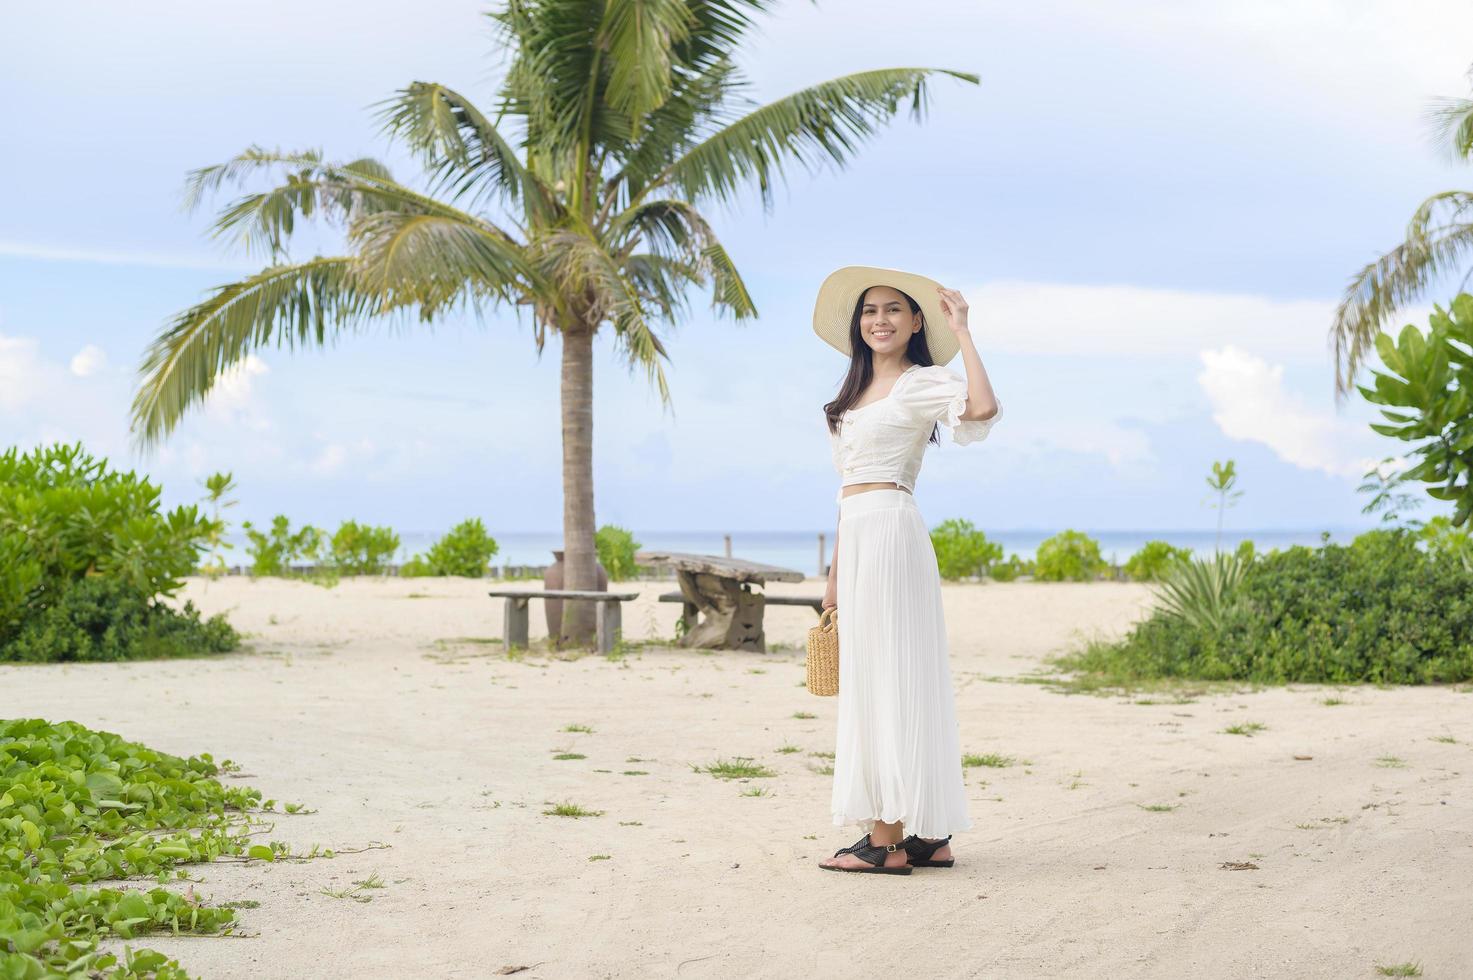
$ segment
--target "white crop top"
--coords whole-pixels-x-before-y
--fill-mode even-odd
[[[842,476],[839,500],[844,486],[870,482],[893,482],[912,492],[934,423],[941,422],[951,431],[953,443],[961,445],[984,439],[1003,414],[1000,399],[997,412],[987,420],[961,420],[968,396],[966,379],[943,365],[913,365],[901,374],[888,396],[842,414],[838,431],[829,433],[835,470]]]

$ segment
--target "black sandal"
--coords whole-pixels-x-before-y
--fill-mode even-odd
[[[932,858],[933,854],[947,844],[951,840],[951,835],[934,842],[928,842],[915,835],[910,835],[901,842],[906,851],[910,864],[915,867],[953,867],[954,859],[937,860]]]
[[[887,854],[902,849],[903,844],[876,845],[870,844],[870,835],[866,834],[864,838],[852,845],[842,848],[835,852],[835,857],[845,853],[850,853],[875,866],[873,867],[846,867],[827,865],[820,863],[820,867],[826,870],[866,873],[910,875],[913,869],[911,865],[884,866]]]

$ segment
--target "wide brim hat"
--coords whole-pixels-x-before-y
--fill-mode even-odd
[[[959,352],[960,342],[948,325],[937,290],[940,284],[929,277],[905,271],[865,266],[845,266],[829,274],[820,286],[814,309],[813,326],[819,337],[847,356],[854,356],[848,339],[854,307],[868,288],[879,285],[889,286],[908,294],[919,306],[924,317],[924,333],[933,364],[945,364]]]

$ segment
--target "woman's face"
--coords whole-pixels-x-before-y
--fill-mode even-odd
[[[891,354],[905,350],[912,335],[922,327],[919,313],[912,313],[908,303],[900,291],[888,286],[875,286],[868,289],[864,296],[860,322],[862,337],[876,354]]]

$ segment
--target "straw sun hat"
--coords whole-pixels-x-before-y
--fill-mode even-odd
[[[847,356],[852,356],[849,340],[850,325],[855,305],[870,286],[887,285],[906,293],[919,305],[924,318],[924,332],[931,357],[935,364],[945,364],[959,352],[960,343],[953,331],[949,329],[937,289],[940,283],[922,275],[897,270],[864,266],[845,266],[829,274],[820,286],[814,310],[813,327],[820,338]]]

